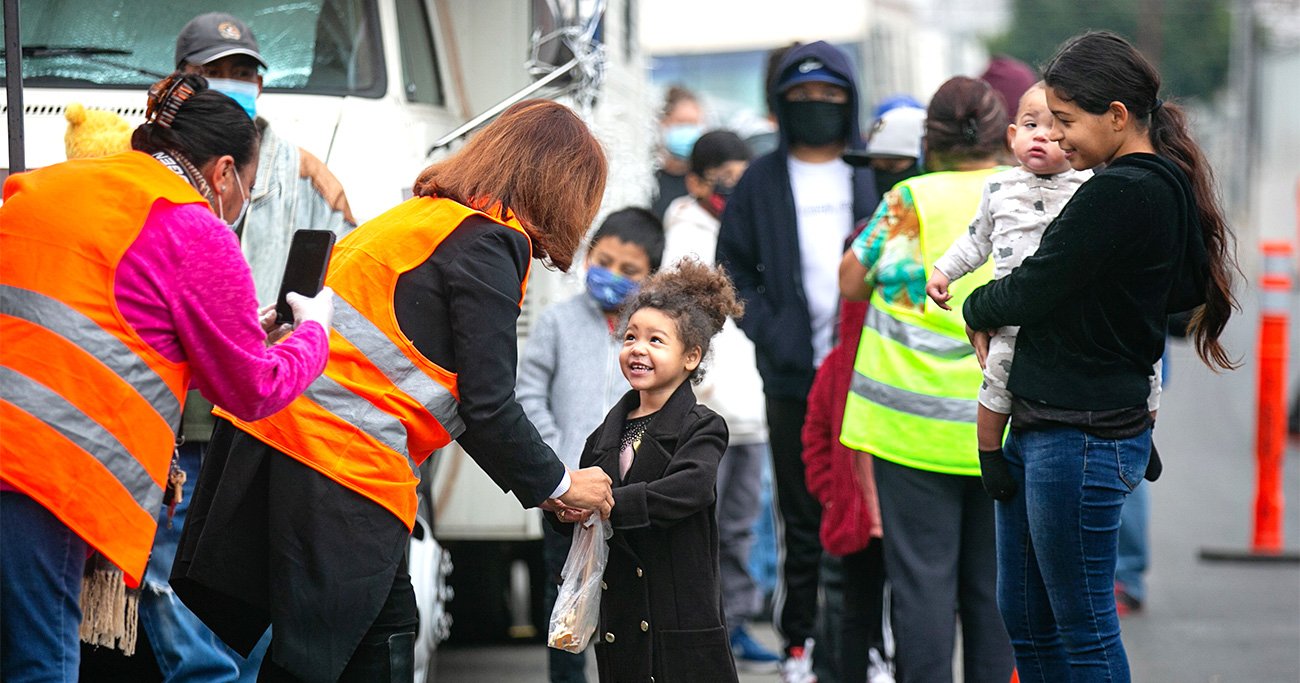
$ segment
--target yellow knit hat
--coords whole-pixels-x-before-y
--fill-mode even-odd
[[[65,136],[65,151],[68,159],[80,159],[106,156],[131,150],[130,141],[133,129],[125,119],[115,112],[99,110],[89,110],[79,103],[72,103],[65,109],[65,117],[68,121],[68,127]]]

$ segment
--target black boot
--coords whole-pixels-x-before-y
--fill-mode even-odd
[[[388,644],[391,683],[412,683],[414,679],[414,647],[417,633],[408,632],[393,635],[389,637]]]
[[[1154,441],[1151,444],[1149,460],[1144,476],[1147,481],[1154,482],[1159,478],[1163,470],[1163,465]]]
[[[340,683],[413,683],[414,675],[414,651],[415,633],[408,632],[391,635],[385,642],[375,643],[362,643],[353,655],[340,678]]]

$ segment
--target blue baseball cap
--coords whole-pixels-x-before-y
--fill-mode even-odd
[[[782,78],[778,83],[775,91],[779,94],[783,94],[791,88],[802,83],[813,82],[821,82],[849,89],[851,84],[841,76],[828,69],[822,61],[814,56],[809,56],[792,65],[786,69]]]

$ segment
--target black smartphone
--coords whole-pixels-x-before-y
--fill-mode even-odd
[[[336,236],[332,231],[326,230],[300,229],[294,232],[276,306],[277,324],[293,323],[293,313],[286,300],[289,293],[294,292],[310,297],[317,295],[323,286]]]

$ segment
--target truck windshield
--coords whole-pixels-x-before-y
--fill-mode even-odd
[[[176,35],[189,20],[211,9],[210,2],[187,0],[144,2],[137,0],[61,0],[57,2],[25,2],[20,4],[23,80],[26,86],[137,88],[147,86],[173,70]],[[266,90],[381,97],[386,87],[375,0],[226,0],[223,10],[247,22],[258,40],[262,56],[269,66],[263,77]]]

